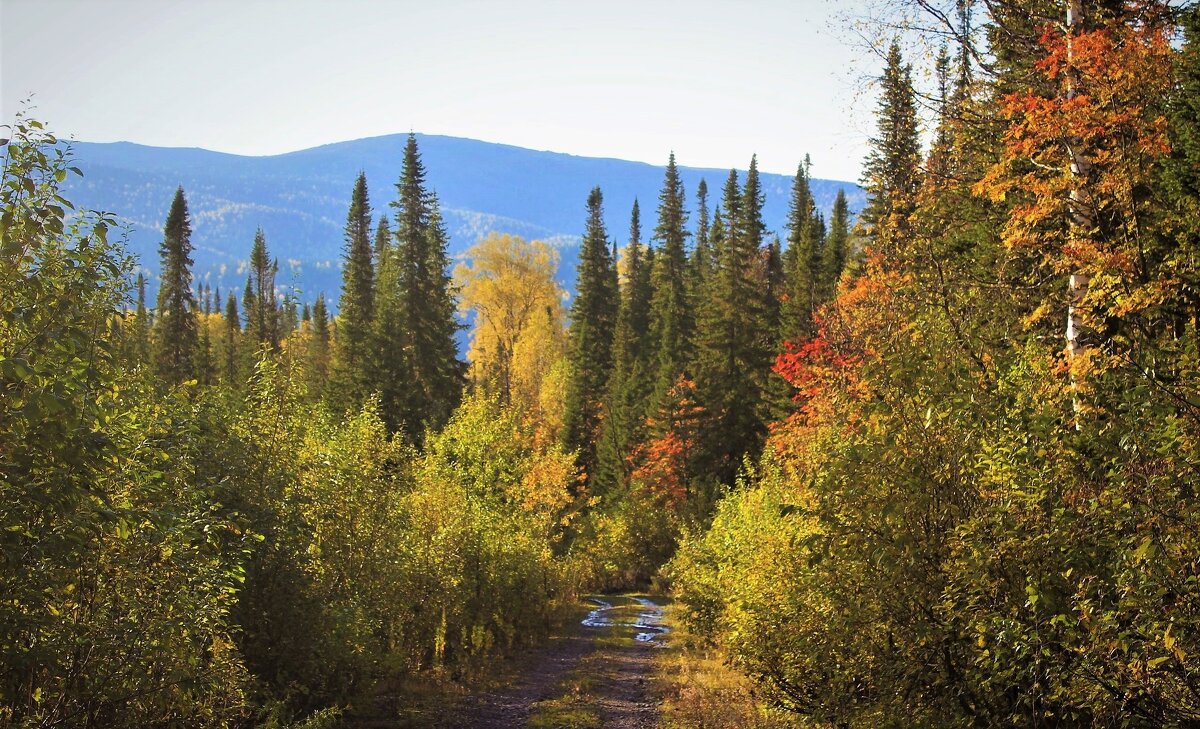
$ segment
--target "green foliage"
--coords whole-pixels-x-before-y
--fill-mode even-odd
[[[616,265],[611,253],[603,218],[602,194],[597,186],[589,195],[587,204],[588,218],[581,248],[575,296],[570,313],[568,361],[570,374],[564,411],[564,439],[568,449],[578,451],[580,468],[591,478],[595,472],[597,459],[596,451],[601,421],[601,403],[613,366],[613,342],[618,312],[618,287]]]
[[[178,384],[195,376],[199,366],[197,306],[192,290],[190,224],[184,192],[181,186],[176,192],[164,227],[164,238],[160,247],[161,275],[154,332],[156,370],[166,384]]]

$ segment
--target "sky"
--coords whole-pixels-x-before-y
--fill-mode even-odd
[[[842,17],[848,3],[829,0],[680,1],[372,0],[0,0],[0,115],[7,123],[31,94],[36,116],[61,136],[87,141],[131,141],[149,145],[197,147],[248,155],[275,154],[345,140],[408,131],[473,138],[535,149],[663,164],[671,150],[685,166],[744,169],[753,153],[763,171],[792,174],[807,152],[813,160],[813,177],[858,180],[875,102],[861,78],[877,71]]]

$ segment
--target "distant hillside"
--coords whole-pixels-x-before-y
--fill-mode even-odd
[[[360,170],[366,171],[373,209],[378,217],[394,197],[406,135],[398,134],[333,144],[276,156],[248,157],[191,148],[160,148],[127,143],[73,143],[75,160],[86,176],[69,184],[65,195],[79,206],[110,211],[130,227],[129,246],[149,273],[156,273],[162,226],[175,186],[184,185],[193,219],[196,276],[223,290],[244,285],[246,260],[257,226],[264,228],[270,251],[280,259],[279,286],[298,288],[302,300],[311,300],[319,290],[335,300],[340,286],[339,258],[343,243],[342,234],[353,179]],[[584,224],[586,195],[594,184],[603,187],[609,232],[623,244],[627,235],[629,210],[635,197],[641,202],[644,237],[652,230],[664,168],[636,162],[572,156],[445,136],[417,135],[430,186],[439,196],[451,236],[451,252],[457,256],[482,235],[493,230],[552,241],[561,250],[560,279],[570,289],[574,276],[578,236]],[[766,226],[783,236],[791,177],[763,174]],[[845,189],[854,213],[863,206],[863,192],[853,183],[813,179],[814,198],[827,215],[838,189]],[[690,204],[701,177],[708,181],[711,206],[719,196],[727,170],[681,168]]]

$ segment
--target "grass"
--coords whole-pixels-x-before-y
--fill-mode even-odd
[[[671,631],[666,648],[659,653],[654,678],[654,690],[659,702],[661,714],[660,729],[784,729],[798,725],[787,714],[764,707],[755,697],[751,680],[728,665],[722,653],[686,632],[673,607],[666,612],[666,619]]]

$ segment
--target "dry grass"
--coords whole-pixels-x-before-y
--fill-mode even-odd
[[[655,689],[660,702],[661,718],[660,729],[782,729],[798,726],[786,714],[763,707],[753,694],[751,681],[725,663],[722,653],[712,648],[702,646],[698,640],[684,631],[672,610],[666,614],[673,631],[668,635],[668,646],[660,653],[656,668]]]

